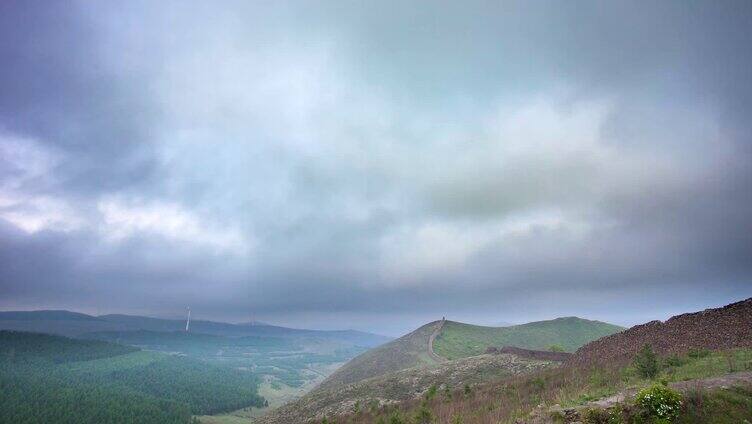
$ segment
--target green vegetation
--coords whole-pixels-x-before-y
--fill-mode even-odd
[[[486,327],[447,321],[441,333],[434,342],[434,351],[441,356],[450,359],[454,359],[482,354],[489,347],[513,346],[523,348],[539,350],[549,350],[554,345],[569,353],[589,342],[623,330],[621,327],[606,323],[581,319],[574,317],[568,317],[547,321],[543,321],[508,327]]]
[[[192,413],[201,415],[234,410],[251,405],[259,407],[263,405],[263,398],[257,395],[256,388],[259,383],[253,374],[215,365],[189,358],[172,356],[142,367],[134,367],[114,372],[108,377],[139,392],[148,394],[160,399],[173,400],[189,405]]]
[[[251,406],[262,406],[265,400],[256,393],[258,381],[253,374],[191,358],[142,351],[101,341],[84,341],[55,336],[26,333],[0,331],[0,422],[25,423],[53,422],[58,423],[188,423],[192,421],[192,414],[211,413]]]
[[[552,352],[564,352],[564,348],[558,345],[555,344],[548,347],[548,350]]]
[[[56,364],[79,361],[85,361],[100,358],[105,358],[120,355],[138,350],[136,348],[99,341],[82,341],[56,336],[41,334],[10,331],[0,331],[0,357],[13,361],[20,362],[39,360],[48,360]]]
[[[634,360],[634,365],[640,375],[644,378],[652,379],[659,373],[659,367],[657,357],[649,345],[645,345],[638,353]],[[672,358],[667,361],[672,362],[676,365],[681,365],[681,361]]]
[[[561,413],[535,408],[542,405],[580,408],[581,421],[590,424],[644,424],[679,423],[683,424],[752,422],[752,385],[746,380],[720,380],[724,388],[704,389],[702,385],[684,381],[725,375],[731,372],[752,370],[752,349],[736,349],[725,351],[707,351],[657,358],[658,372],[654,379],[644,378],[634,364],[608,364],[591,368],[560,367],[542,370],[533,374],[512,377],[494,384],[478,386],[464,393],[456,388],[450,400],[444,396],[403,403],[395,407],[386,406],[376,413],[359,416],[357,422],[364,424],[383,422],[390,416],[416,417],[426,408],[440,422],[458,421],[467,424],[477,424],[491,422],[512,423],[529,418],[534,410],[541,417],[559,419],[564,418]],[[631,393],[626,400],[608,409],[583,408],[588,402],[604,398],[619,392]],[[333,422],[339,424],[350,422],[351,417],[345,416]]]
[[[635,398],[635,405],[641,408],[644,415],[659,423],[668,423],[674,421],[679,416],[682,403],[682,396],[676,391],[666,386],[660,384],[656,384],[640,391]]]
[[[308,372],[312,364],[325,365],[345,362],[363,351],[365,349],[334,341],[314,339],[295,339],[278,337],[254,336],[231,337],[180,331],[161,332],[157,331],[137,330],[139,331],[116,331],[88,333],[84,336],[88,338],[132,345],[146,349],[181,354],[215,363],[245,369],[253,369],[255,374],[273,376],[277,383],[297,388],[316,379],[318,374]]]
[[[752,387],[735,386],[726,389],[704,390],[690,391],[685,397],[683,410],[676,422],[680,424],[710,423],[717,424],[732,424],[752,422]]]
[[[408,334],[388,343],[367,351],[356,357],[340,368],[319,386],[320,389],[329,389],[363,380],[369,378],[379,376],[413,367],[432,365],[437,363],[428,353],[428,343],[431,336],[441,323],[437,321],[425,325]]]

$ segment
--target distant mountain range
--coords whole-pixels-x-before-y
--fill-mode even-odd
[[[141,316],[114,314],[95,316],[63,310],[41,310],[39,311],[18,311],[0,312],[0,329],[24,331],[63,335],[71,337],[80,337],[88,333],[143,330],[164,332],[185,331],[185,320],[165,319]],[[192,333],[197,333],[230,337],[257,336],[289,338],[309,337],[340,341],[364,347],[373,347],[392,340],[388,337],[354,330],[320,330],[296,329],[260,323],[250,323],[236,324],[192,319],[190,327]]]

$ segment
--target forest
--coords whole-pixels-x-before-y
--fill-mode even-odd
[[[101,423],[131,422],[148,423],[189,423],[194,415],[214,413],[247,407],[262,407],[266,400],[257,393],[258,379],[253,373],[191,358],[154,352],[148,352],[107,342],[78,340],[57,336],[18,332],[0,331],[0,410],[0,422],[25,423],[53,422],[58,423],[96,422]]]

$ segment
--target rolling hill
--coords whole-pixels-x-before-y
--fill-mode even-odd
[[[635,394],[642,389],[668,386],[682,393],[684,405],[679,411],[677,423],[732,423],[749,421],[752,415],[752,298],[723,307],[675,316],[663,322],[653,321],[587,343],[566,359],[562,366],[551,367],[479,384],[469,391],[460,389],[443,396],[417,398],[367,410],[340,401],[338,407],[330,407],[318,401],[325,396],[314,392],[299,400],[296,406],[308,401],[314,410],[333,411],[326,419],[332,424],[402,422],[460,422],[468,424],[507,422],[536,424],[568,422],[645,422],[644,408],[635,404]],[[360,387],[367,387],[377,393],[374,381],[393,381],[393,376],[414,374],[417,379],[441,367],[450,367],[491,355],[480,355],[448,361],[438,366],[425,369],[414,368],[340,387],[339,392],[348,393]],[[658,355],[656,376],[643,375],[633,363],[636,354],[647,343]],[[278,424],[290,422],[276,416],[289,411],[283,409],[272,413],[264,424]],[[335,404],[337,397],[336,390],[327,390]],[[444,330],[451,330],[451,323],[447,322]]]
[[[351,413],[364,405],[385,405],[414,399],[422,394],[433,384],[453,391],[464,386],[490,382],[514,375],[529,373],[554,364],[554,362],[529,359],[521,355],[504,353],[493,355],[482,354],[490,347],[513,346],[530,349],[545,349],[554,344],[571,351],[592,340],[620,331],[621,327],[600,322],[571,317],[507,327],[485,327],[443,320],[431,322],[400,338],[359,355],[340,368],[307,395],[270,413],[261,419],[260,423],[304,422],[308,420]]]
[[[417,398],[426,393],[433,386],[445,393],[471,386],[500,380],[508,377],[530,373],[552,366],[552,362],[525,359],[515,355],[503,354],[485,355],[445,362],[425,368],[421,367],[410,368],[367,379],[343,386],[316,390],[291,403],[283,406],[258,419],[257,424],[277,424],[315,422],[324,418],[353,413],[358,410],[373,409]]]
[[[181,331],[185,329],[185,320],[179,320],[116,314],[93,316],[75,312],[43,310],[39,311],[18,311],[0,312],[0,330],[8,330],[25,331],[76,337],[95,332],[132,331],[138,330],[168,332]],[[283,337],[288,338],[317,338],[343,342],[366,348],[377,346],[391,340],[389,337],[353,330],[337,330],[333,331],[297,329],[258,323],[250,324],[237,324],[200,320],[191,320],[191,332],[231,337],[248,336]]]
[[[253,373],[229,366],[181,356],[150,352],[102,341],[72,339],[60,336],[12,331],[0,331],[0,423],[112,423],[129,422],[152,423],[190,423],[191,415],[212,413],[250,407],[262,407],[266,402],[257,392],[259,377]]]
[[[540,350],[548,350],[550,346],[556,345],[571,353],[583,345],[594,340],[622,331],[624,328],[603,322],[587,320],[575,317],[566,317],[552,320],[533,322],[525,324],[506,327],[488,327],[447,321],[434,344],[434,351],[439,355],[448,359],[454,359],[482,354],[490,347],[512,346],[529,349]]]
[[[435,365],[444,361],[480,355],[489,347],[513,346],[530,349],[546,350],[550,345],[559,345],[568,351],[572,351],[588,342],[622,330],[621,327],[601,322],[569,317],[508,327],[484,327],[450,321],[433,321],[400,338],[359,355],[333,373],[315,390],[324,390],[414,367]]]
[[[427,324],[404,336],[378,347],[365,352],[354,358],[336,371],[317,387],[317,389],[329,389],[396,371],[419,366],[435,365],[439,362],[429,354],[429,342],[431,335],[440,330],[443,321],[436,321]]]

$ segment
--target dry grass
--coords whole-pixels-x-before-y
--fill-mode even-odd
[[[405,419],[396,423],[416,423],[414,416],[423,409],[429,410],[433,418],[432,423],[492,424],[503,423],[513,423],[516,419],[528,417],[531,411],[541,404],[548,406],[556,405],[569,406],[585,403],[633,387],[641,387],[652,383],[639,377],[634,369],[627,362],[587,367],[563,367],[543,370],[532,374],[511,377],[497,383],[446,392],[439,390],[436,396],[430,399],[416,399],[393,406],[330,419],[330,422],[338,424],[353,423],[373,424],[390,423],[390,417],[395,414]],[[668,365],[664,363],[662,371],[658,378],[673,381],[724,374],[730,371],[727,367],[718,367],[733,360],[736,371],[752,369],[752,350],[738,349],[731,352],[717,352],[701,358],[682,357],[682,365]],[[713,414],[710,401],[705,400],[706,414]],[[701,399],[690,404],[701,410],[703,404]]]

